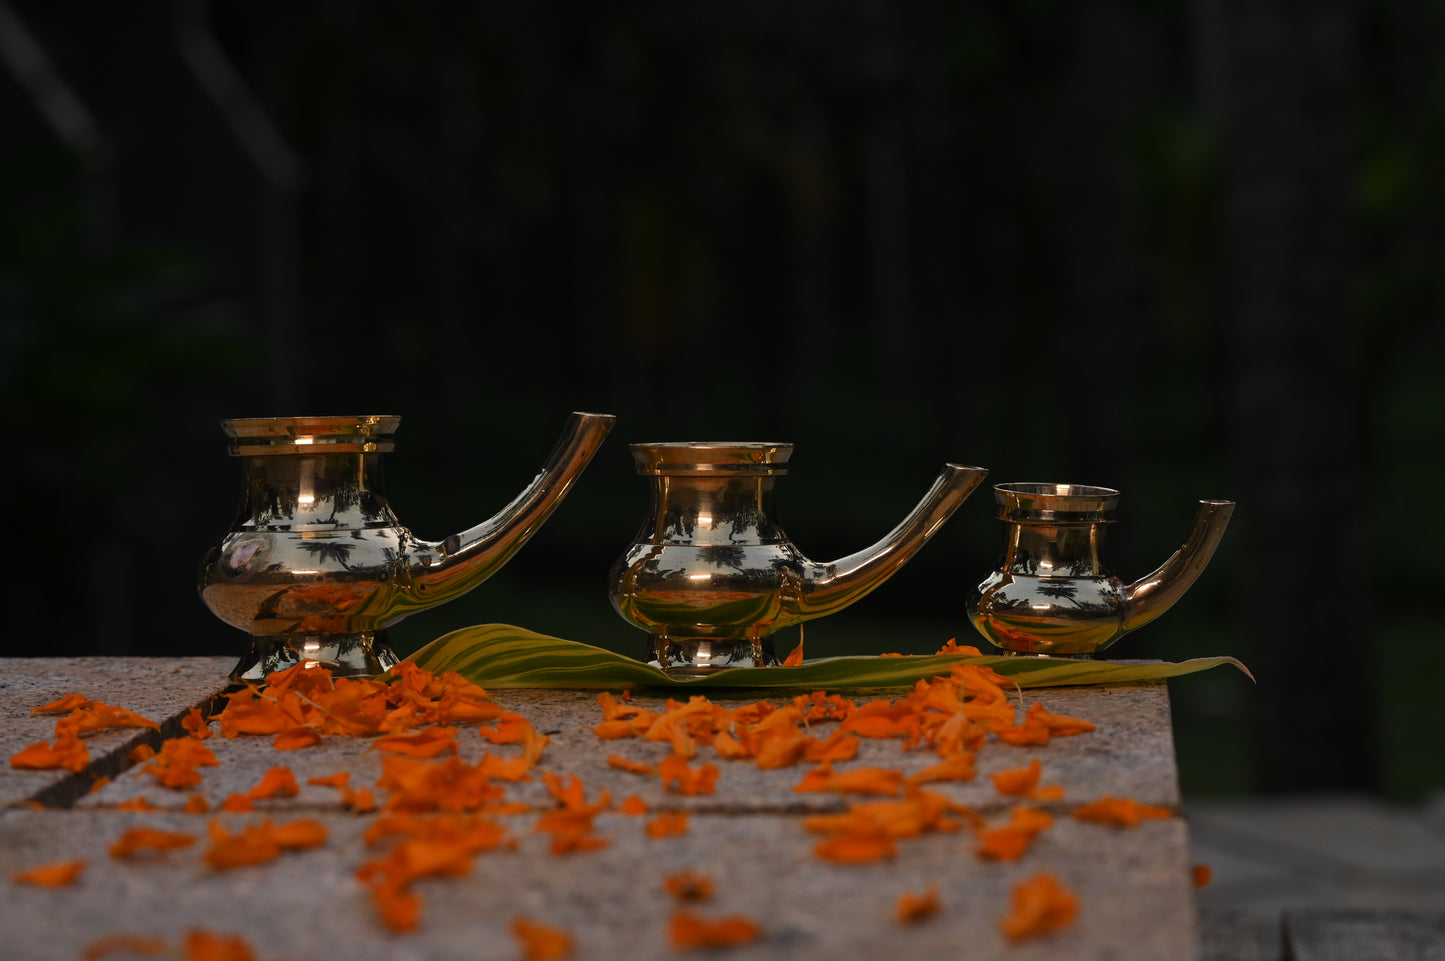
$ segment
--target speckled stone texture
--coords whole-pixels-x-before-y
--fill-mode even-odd
[[[202,705],[228,686],[228,674],[234,665],[235,658],[0,658],[0,752],[7,761],[0,770],[0,806],[33,799],[52,804],[67,804],[89,788],[95,777],[118,775],[130,750],[142,743],[159,744],[162,735],[173,736],[182,732],[178,724],[192,706]],[[54,740],[55,715],[30,715],[33,709],[72,693],[79,693],[93,700],[128,709],[163,727],[160,734],[145,728],[128,728],[99,732],[86,738],[91,767],[77,776],[65,771],[34,771],[13,769],[7,759],[34,742]]]
[[[525,716],[551,739],[539,769],[580,777],[590,797],[638,795],[656,810],[689,811],[686,835],[655,841],[644,832],[645,818],[605,812],[596,819],[606,848],[559,857],[548,853],[548,838],[531,830],[537,811],[553,806],[539,780],[507,786],[507,796],[529,810],[500,818],[516,845],[478,856],[470,876],[419,882],[425,913],[417,933],[396,935],[383,928],[354,872],[371,856],[361,834],[373,818],[342,813],[334,790],[305,784],[305,779],[350,770],[353,786],[371,786],[379,769],[378,755],[359,739],[329,738],[317,747],[278,753],[265,738],[209,739],[220,763],[196,790],[213,804],[253,787],[272,764],[289,767],[303,786],[295,799],[258,802],[254,813],[219,816],[231,828],[260,818],[317,817],[331,831],[327,845],[254,867],[214,873],[199,859],[210,817],[182,813],[188,793],[166,790],[136,766],[60,811],[12,807],[0,813],[0,876],[54,860],[85,858],[89,866],[77,885],[50,891],[1,880],[0,921],[6,959],[73,959],[100,936],[126,931],[177,941],[189,927],[246,935],[260,959],[512,959],[522,956],[508,925],[517,914],[565,928],[577,939],[576,959],[674,958],[665,927],[674,905],[662,891],[663,878],[686,867],[710,875],[718,893],[695,910],[706,917],[747,914],[764,927],[757,942],[718,954],[737,959],[927,957],[986,959],[1196,959],[1198,943],[1186,823],[1177,815],[1124,830],[1071,820],[1071,807],[1105,794],[1127,795],[1177,811],[1179,799],[1165,688],[1161,683],[1023,692],[1022,699],[1094,721],[1099,730],[1033,750],[991,743],[980,752],[977,780],[932,786],[995,821],[1012,805],[995,791],[986,773],[1041,759],[1044,783],[1064,786],[1065,798],[1045,803],[1057,819],[1020,861],[1005,865],[979,859],[969,828],[902,841],[895,860],[844,867],[815,858],[803,816],[845,806],[836,796],[793,793],[806,767],[763,772],[747,762],[720,762],[704,747],[694,763],[714,759],[721,770],[715,794],[689,798],[665,792],[656,779],[608,767],[608,753],[656,761],[670,746],[636,740],[599,742],[589,729],[601,719],[595,694],[564,691],[498,691],[494,699]],[[90,684],[80,675],[20,682],[10,670],[0,704],[7,718],[22,717],[39,700],[74,689],[146,713],[122,692],[140,693],[160,675],[189,678],[197,704],[214,694],[215,661],[95,662]],[[1059,934],[1013,946],[998,931],[1013,883],[1043,870],[1053,871],[1080,896],[1076,924]],[[106,847],[128,827],[142,824],[197,834],[197,846],[138,861],[116,861]],[[894,741],[864,741],[858,759],[846,763],[918,770],[937,758]],[[936,884],[942,910],[926,921],[904,926],[892,918],[898,897]],[[460,736],[466,758],[517,750],[487,744],[471,729]],[[143,813],[117,807],[140,796],[162,809]],[[154,713],[184,714],[183,699]],[[127,683],[116,679],[127,671],[144,671]],[[12,751],[36,738],[16,735]],[[637,697],[644,706],[659,706],[661,698]]]

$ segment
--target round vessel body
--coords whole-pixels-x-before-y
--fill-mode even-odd
[[[1125,633],[1127,585],[1109,569],[1103,558],[1107,527],[1113,523],[1119,494],[1113,489],[1069,484],[1018,483],[995,486],[996,515],[1005,522],[1004,545],[995,569],[971,590],[966,606],[973,626],[994,645],[1009,653],[1089,657]]]
[[[381,470],[380,455],[391,450],[399,417],[316,417],[224,420],[232,454],[241,459],[245,480],[243,499],[232,527],[204,556],[197,580],[202,602],[224,622],[251,635],[251,644],[232,676],[254,680],[303,660],[324,665],[339,675],[381,673],[399,660],[376,633],[386,625],[390,595],[408,580],[407,563],[415,545],[411,533],[399,524],[388,505]]]
[[[777,663],[769,636],[778,628],[794,622],[808,562],[789,541],[773,517],[773,483],[785,472],[792,445],[768,443],[668,443],[631,445],[638,472],[652,481],[648,514],[634,540],[613,566],[609,578],[611,604],[625,620],[648,632],[647,660],[674,674],[699,675],[726,668]]]

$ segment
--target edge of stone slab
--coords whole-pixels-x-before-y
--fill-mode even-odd
[[[134,765],[129,756],[138,746],[146,745],[158,750],[164,740],[186,734],[181,722],[193,708],[199,707],[207,715],[219,710],[222,695],[233,686],[229,678],[223,675],[218,677],[214,687],[196,700],[184,703],[165,718],[155,718],[160,730],[136,729],[130,736],[112,741],[99,751],[93,750],[87,766],[78,772],[55,772],[58,776],[49,783],[22,796],[6,802],[0,810],[33,807],[70,808],[92,791],[97,783],[105,779],[113,779]],[[200,658],[154,658],[156,664],[168,664],[180,661],[204,660]],[[57,659],[40,657],[6,659],[19,662],[38,662]],[[66,658],[62,660],[91,660],[88,658]]]

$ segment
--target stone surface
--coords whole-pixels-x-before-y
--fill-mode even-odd
[[[982,812],[1007,806],[986,775],[997,771],[1025,766],[1036,757],[1042,761],[1041,784],[1066,787],[1063,803],[1041,805],[1065,810],[1070,804],[1108,795],[1132,797],[1144,803],[1176,807],[1179,800],[1177,775],[1169,739],[1167,691],[1162,685],[1143,684],[1097,690],[1065,689],[1025,693],[1026,702],[1044,698],[1052,711],[1092,719],[1099,728],[1085,736],[1056,738],[1045,750],[992,743],[978,755],[979,776],[973,781],[933,785],[934,789]],[[590,727],[603,720],[594,691],[495,691],[493,700],[526,716],[538,731],[548,736],[547,764],[621,796],[637,794],[650,804],[683,809],[712,809],[725,802],[729,809],[804,812],[838,807],[838,801],[825,795],[792,793],[803,769],[761,770],[749,764],[725,764],[725,795],[688,798],[665,792],[656,780],[620,771],[606,764],[609,753],[652,763],[670,753],[668,745],[635,739],[599,742]],[[208,771],[199,792],[213,804],[249,789],[270,764],[291,767],[299,782],[349,769],[354,785],[372,784],[380,770],[380,756],[361,739],[331,737],[316,747],[287,753],[273,750],[267,738],[213,738],[208,742],[222,764]],[[163,789],[138,767],[117,775],[104,791],[77,802],[83,806],[111,805],[141,797],[158,806],[183,807],[187,796]],[[901,751],[897,742],[863,739],[854,766],[890,766],[911,774],[939,760],[927,751]],[[473,729],[461,728],[462,757],[475,763],[485,751],[510,756],[516,749],[489,745]],[[547,797],[544,787],[536,781],[514,786],[510,793],[527,803],[542,803]],[[302,802],[330,799],[334,791],[303,785]],[[660,711],[666,698],[637,696],[633,703]],[[777,696],[738,698],[753,701]]]
[[[1262,938],[1257,919],[1245,911],[1200,911],[1199,921],[1201,945],[1199,961],[1275,961],[1279,956],[1274,949],[1266,953],[1264,946],[1266,939]]]
[[[317,747],[278,753],[267,738],[209,739],[221,766],[207,769],[197,792],[214,805],[255,785],[273,764],[288,767],[303,785],[293,799],[258,802],[253,814],[187,815],[181,809],[189,794],[166,790],[136,766],[65,810],[10,809],[0,816],[0,875],[77,857],[89,865],[74,887],[50,890],[6,882],[0,913],[7,959],[73,959],[98,937],[127,931],[176,941],[191,927],[245,935],[260,959],[519,958],[509,925],[518,914],[565,928],[578,940],[577,958],[662,958],[676,956],[665,937],[673,905],[661,889],[664,877],[685,867],[708,874],[717,886],[716,898],[695,908],[704,917],[745,914],[763,925],[763,937],[726,955],[742,959],[825,957],[839,961],[881,956],[1034,959],[1196,959],[1198,944],[1186,822],[1178,816],[1148,822],[1130,831],[1075,821],[1066,816],[1072,805],[1106,794],[1128,794],[1146,802],[1177,806],[1178,791],[1163,684],[1023,692],[1024,700],[1095,721],[1100,730],[1032,750],[990,744],[979,755],[980,778],[936,788],[996,821],[1009,805],[997,795],[985,773],[1041,759],[1045,784],[1061,784],[1067,796],[1048,805],[1058,818],[1019,863],[1001,864],[979,860],[968,828],[902,841],[895,860],[845,867],[818,860],[802,820],[808,813],[843,808],[837,797],[792,792],[805,767],[763,772],[745,762],[721,762],[716,794],[688,798],[664,792],[657,780],[608,767],[607,753],[657,761],[669,747],[635,740],[599,742],[589,729],[602,718],[593,693],[499,690],[495,700],[522,714],[551,739],[539,770],[579,776],[591,797],[639,795],[657,810],[688,810],[687,834],[659,841],[646,836],[643,819],[609,812],[596,819],[605,849],[558,857],[549,853],[547,837],[530,830],[537,812],[553,806],[540,779],[506,787],[508,799],[526,805],[523,812],[502,817],[516,848],[481,854],[469,876],[420,882],[425,914],[419,931],[399,936],[383,928],[355,871],[372,856],[361,835],[373,818],[342,813],[334,790],[305,784],[305,779],[349,770],[355,786],[372,785],[381,761],[362,739],[330,738]],[[263,865],[223,872],[209,870],[200,857],[211,818],[232,828],[262,818],[317,817],[330,829],[328,844]],[[1050,937],[1011,946],[998,931],[1014,882],[1043,870],[1053,871],[1080,896],[1080,915],[1072,928]],[[133,824],[187,831],[200,838],[194,847],[139,861],[116,861],[106,847]],[[915,770],[937,759],[893,741],[867,741],[855,764]],[[936,886],[943,910],[928,921],[904,926],[891,917],[899,895]],[[116,664],[95,661],[97,685],[85,694],[134,707],[108,692]],[[460,737],[466,758],[516,750],[487,744],[465,728]],[[19,705],[11,693],[0,694],[7,717],[26,713],[37,695],[28,683]],[[147,678],[179,664],[188,678],[213,669],[195,662],[147,662]],[[133,811],[119,806],[141,797],[161,810]],[[75,687],[82,679],[71,676],[51,687]]]
[[[228,685],[227,675],[235,663],[234,658],[193,658],[171,659],[129,658],[0,658],[0,753],[6,760],[33,742],[54,740],[55,716],[29,714],[32,709],[76,692],[94,700],[128,709],[162,726],[165,735],[180,733],[179,722],[192,706],[203,704]],[[126,756],[138,743],[158,744],[161,736],[146,728],[130,728],[99,732],[85,737],[92,766],[78,778],[69,772],[16,770],[6,762],[0,770],[0,807],[32,798],[52,803],[68,803],[89,788],[92,778],[118,774]]]
[[[1284,935],[1292,961],[1445,961],[1445,913],[1420,914],[1400,911],[1314,910],[1286,913],[1284,920]]]

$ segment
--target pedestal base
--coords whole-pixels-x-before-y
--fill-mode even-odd
[[[681,677],[700,677],[726,669],[744,667],[777,666],[779,662],[774,653],[771,637],[755,639],[723,639],[671,638],[656,634],[649,634],[647,662],[671,675]]]
[[[285,670],[299,663],[328,668],[335,677],[381,675],[401,661],[385,641],[378,638],[374,632],[361,632],[350,634],[304,634],[251,636],[249,648],[230,675],[233,680],[262,681],[270,673]]]

